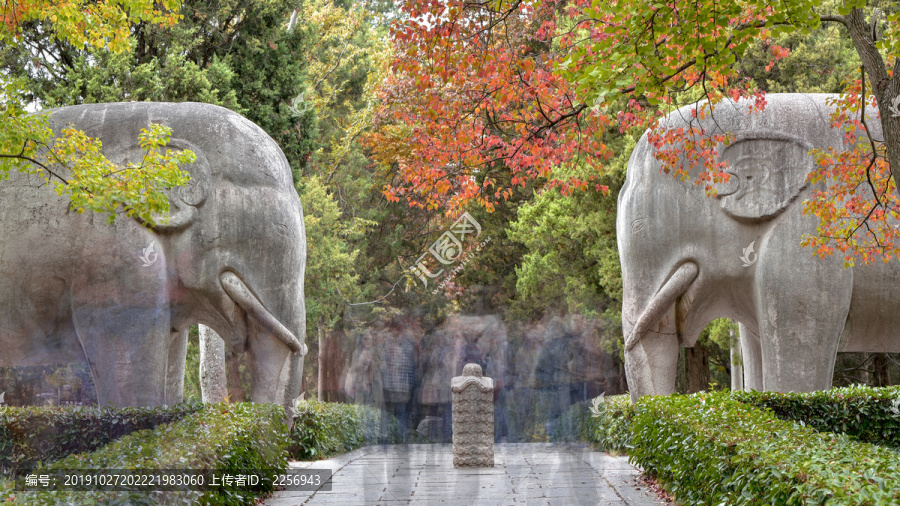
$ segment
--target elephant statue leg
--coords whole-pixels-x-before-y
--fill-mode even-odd
[[[160,406],[166,404],[167,362],[169,354],[168,346],[172,336],[167,320],[153,308],[122,308],[117,305],[101,311],[97,308],[82,310],[76,307],[72,314],[77,334],[92,372],[97,392],[98,402],[101,406],[111,403],[117,406]],[[133,325],[135,321],[156,323],[148,328],[143,325]]]
[[[200,347],[200,384],[203,403],[214,403],[221,402],[227,398],[228,390],[226,377],[225,344],[223,339],[212,329],[204,325],[199,325]]]
[[[229,402],[235,403],[244,401],[244,395],[241,381],[240,368],[245,353],[231,348],[226,348],[225,356],[226,364],[226,372],[227,380],[226,382]]]
[[[251,397],[254,402],[273,403],[284,403],[285,384],[281,384],[283,370],[289,366],[289,359],[292,354],[291,350],[262,328],[260,323],[255,320],[248,322],[250,330],[250,338],[248,342],[248,350],[253,380]],[[268,357],[268,360],[259,360],[258,357]]]
[[[625,358],[625,369],[629,392],[634,403],[642,395],[650,394],[655,395],[666,395],[674,393],[678,358],[680,345],[675,324],[675,309],[674,305],[653,329],[646,331],[630,351],[626,351]]]
[[[759,336],[743,323],[739,324],[740,343],[742,360],[743,378],[743,390],[750,390],[763,391],[762,357],[762,353]]]
[[[292,408],[294,402],[300,395],[304,355],[298,352],[293,352],[289,358],[289,362],[285,367],[282,373],[282,381],[284,388],[278,395],[284,405]]]
[[[761,254],[757,263],[757,308],[761,345],[763,389],[769,391],[785,391],[804,392],[830,389],[832,382],[834,364],[841,334],[849,311],[852,291],[852,271],[841,267],[841,257],[831,257],[822,259],[806,254],[796,254],[799,232],[791,227],[777,227],[768,241],[765,255]],[[794,224],[804,218],[797,217]]]
[[[183,402],[184,381],[184,377],[186,357],[189,334],[189,328],[183,329],[185,330],[172,332],[171,343],[170,341],[167,368],[166,393],[166,404],[171,406]]]

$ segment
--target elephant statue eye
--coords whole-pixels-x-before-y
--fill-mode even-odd
[[[287,237],[291,235],[289,230],[287,226],[283,224],[279,223],[273,223],[273,226],[278,234],[282,236]]]
[[[643,228],[645,221],[644,217],[639,219],[636,219],[632,224],[632,234],[635,234]]]

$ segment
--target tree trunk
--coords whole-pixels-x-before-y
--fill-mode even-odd
[[[843,17],[852,41],[871,84],[874,89],[866,89],[867,95],[870,91],[875,97],[881,113],[881,123],[888,162],[894,168],[892,175],[900,190],[900,172],[896,168],[900,163],[900,115],[894,116],[889,110],[893,99],[900,94],[900,72],[896,72],[890,77],[884,60],[878,50],[872,34],[872,20],[865,20],[863,9],[853,8],[848,15]],[[872,121],[879,121],[867,114],[865,119]]]
[[[318,340],[318,350],[317,357],[318,361],[317,388],[317,399],[322,402],[325,401],[324,388],[324,361],[323,357],[324,349],[324,344],[323,331],[321,326],[317,326]]]
[[[873,378],[874,386],[879,387],[889,386],[890,382],[889,378],[887,361],[884,353],[875,353],[873,359],[873,365],[874,369],[873,374]]]
[[[730,332],[731,336],[729,342],[730,343],[731,381],[731,391],[740,391],[744,390],[743,365],[740,346],[741,346],[740,340],[735,339],[734,332],[733,330]]]
[[[707,389],[710,381],[709,364],[709,354],[708,350],[705,346],[698,342],[693,348],[684,348],[687,373],[687,394],[694,393]]]

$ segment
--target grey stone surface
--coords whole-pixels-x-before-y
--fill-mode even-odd
[[[315,462],[292,462],[290,467],[322,469],[332,469],[332,491],[277,492],[264,503],[271,506],[347,504],[353,505],[396,504],[562,505],[578,504],[591,505],[646,505],[665,504],[637,480],[641,472],[628,463],[626,457],[613,457],[577,444],[554,444],[546,443],[512,444],[495,444],[495,466],[491,468],[455,468],[451,466],[453,454],[451,445],[405,445],[368,447],[327,460]]]
[[[0,186],[0,367],[78,361],[87,362],[93,371],[100,404],[155,406],[181,399],[179,373],[183,376],[187,327],[201,322],[223,337],[229,350],[249,351],[254,402],[282,402],[298,396],[305,348],[305,316],[303,284],[306,250],[302,209],[286,159],[277,145],[262,129],[236,113],[213,105],[134,102],[75,106],[53,110],[51,126],[57,133],[70,124],[101,140],[104,154],[116,163],[140,160],[139,131],[157,121],[172,128],[171,148],[194,150],[198,160],[184,168],[191,173],[191,183],[170,193],[171,221],[150,229],[122,216],[109,226],[104,216],[68,211],[69,202],[44,185],[39,178],[14,172]]]
[[[228,389],[226,363],[225,358],[226,354],[224,341],[210,328],[204,325],[199,325],[199,339],[200,357],[199,372],[202,402],[207,403],[214,403],[221,402],[228,397]]]
[[[480,364],[465,364],[461,375],[451,379],[452,406],[452,421],[453,463],[454,467],[490,467],[494,465],[494,385],[492,379],[483,376]]]
[[[672,113],[662,122],[663,128],[704,128],[707,135],[731,133],[734,142],[719,151],[719,161],[725,162],[731,180],[717,186],[718,197],[707,198],[702,187],[661,172],[661,165],[645,133],[629,160],[627,178],[618,198],[617,235],[624,283],[622,320],[626,344],[626,373],[632,397],[674,392],[678,346],[693,347],[707,322],[724,316],[740,322],[745,388],[782,391],[810,391],[830,388],[837,351],[900,352],[900,342],[894,330],[900,323],[900,268],[896,262],[843,269],[841,255],[816,259],[811,249],[799,246],[803,234],[816,234],[816,218],[802,215],[801,202],[823,186],[807,183],[807,174],[814,168],[810,149],[846,149],[842,130],[831,128],[829,95],[768,94],[765,111],[750,113],[749,101],[719,103],[712,117],[693,118],[689,106]],[[693,177],[701,171],[682,155],[680,159]],[[872,121],[875,138],[881,137],[877,121]]]

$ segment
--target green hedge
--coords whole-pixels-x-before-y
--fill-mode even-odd
[[[739,403],[726,392],[696,394],[688,396],[644,397],[636,405],[631,424],[632,446],[629,450],[630,460],[658,477],[668,491],[676,495],[680,504],[824,504],[897,504],[900,500],[900,456],[891,449],[853,441],[847,436],[817,431],[810,427],[777,418],[772,412]]]
[[[243,470],[256,470],[285,469],[287,465],[288,434],[283,407],[277,405],[240,403],[236,404],[213,404],[174,423],[159,426],[154,430],[138,431],[109,444],[95,452],[69,456],[49,466],[48,470],[77,469],[176,469],[213,470],[238,473]],[[258,493],[246,488],[224,488],[203,492],[47,492],[20,494],[14,498],[16,502],[35,504],[158,504],[162,502],[184,504],[245,504],[254,502]]]
[[[0,473],[21,475],[26,473],[40,463],[47,463],[75,453],[90,452],[135,431],[153,428],[160,424],[173,422],[201,409],[203,404],[179,404],[168,408],[102,408],[73,406],[47,407],[6,407],[0,411]]]
[[[320,402],[311,400],[298,403],[294,419],[289,450],[290,458],[298,460],[314,460],[327,458],[335,454],[345,453],[366,445],[381,443],[393,443],[399,440],[397,419],[374,407],[364,405]],[[385,434],[382,434],[382,416],[390,417],[386,422]]]
[[[578,403],[571,406],[559,419],[554,428],[550,441],[570,441],[575,440],[593,443],[601,450],[614,454],[624,453],[630,442],[629,424],[634,411],[629,394],[598,398],[590,403]]]
[[[856,386],[809,393],[743,392],[733,392],[734,399],[762,408],[770,408],[779,418],[800,422],[822,431],[843,433],[853,437],[858,441],[900,448],[900,387],[873,388],[862,386]]]
[[[600,404],[596,414],[592,414],[590,424],[589,440],[603,450],[613,454],[625,453],[631,444],[631,435],[630,426],[635,410],[628,394],[608,397]]]

